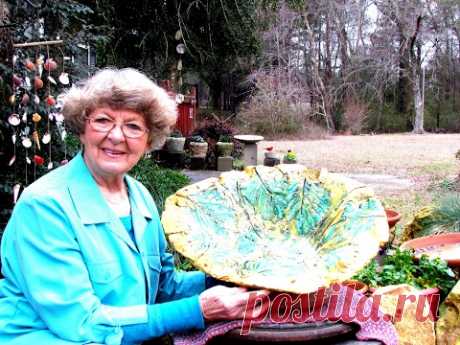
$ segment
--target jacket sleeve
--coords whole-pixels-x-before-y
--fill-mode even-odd
[[[16,206],[7,227],[9,246],[4,246],[9,252],[1,254],[9,262],[11,278],[24,295],[34,311],[52,332],[62,339],[73,341],[92,342],[110,344],[120,344],[123,333],[120,326],[148,321],[147,306],[114,307],[103,305],[94,293],[87,269],[72,227],[58,201],[49,197],[27,197],[23,196]]]

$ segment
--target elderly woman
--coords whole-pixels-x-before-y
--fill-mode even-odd
[[[66,165],[49,173],[28,187],[19,199],[4,233],[1,250],[4,280],[0,281],[0,344],[83,344],[92,343],[115,344],[137,344],[168,333],[203,328],[206,320],[242,318],[249,293],[243,288],[217,285],[206,290],[206,276],[200,272],[175,272],[172,257],[166,250],[167,246],[155,204],[147,189],[126,174],[148,150],[161,144],[176,120],[176,105],[164,91],[138,71],[131,69],[104,69],[78,87],[74,87],[65,95],[63,111],[67,125],[79,136],[84,150]]]

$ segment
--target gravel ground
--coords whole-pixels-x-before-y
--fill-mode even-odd
[[[293,149],[297,154],[299,163],[316,168],[322,167],[334,172],[351,173],[366,173],[387,174],[402,177],[410,177],[420,169],[424,169],[428,166],[436,165],[450,170],[455,168],[455,154],[460,148],[460,134],[427,134],[423,135],[401,134],[386,135],[335,136],[325,140],[301,141],[264,141],[259,144],[259,160],[263,162],[263,152],[265,147],[273,146],[275,151],[281,154],[287,152],[288,149]]]

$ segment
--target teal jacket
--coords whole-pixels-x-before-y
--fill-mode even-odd
[[[2,270],[5,279],[0,280],[0,344],[36,344],[41,345],[98,343],[103,344],[120,344],[123,336],[122,326],[147,323],[147,304],[154,304],[155,326],[159,331],[178,328],[163,323],[180,323],[186,320],[189,328],[204,326],[197,295],[205,288],[204,274],[200,272],[175,272],[172,255],[166,252],[167,245],[154,201],[143,185],[128,176],[125,177],[131,201],[135,243],[131,238],[119,219],[107,204],[79,153],[70,163],[47,174],[25,189],[15,208],[3,236],[1,248]],[[177,315],[177,310],[188,310],[188,315]]]

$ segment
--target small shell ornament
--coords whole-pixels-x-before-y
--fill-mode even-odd
[[[32,134],[32,137],[38,149],[40,150],[41,148],[40,144],[40,140],[39,136],[38,131],[35,130]]]
[[[47,144],[50,143],[51,139],[51,134],[50,136],[49,132],[47,132],[43,135],[42,140],[43,144]]]
[[[30,138],[27,137],[22,139],[22,144],[26,149],[31,147],[32,145],[32,140],[31,142]]]
[[[32,116],[32,120],[34,123],[38,123],[41,119],[41,117],[38,113],[34,113]]]
[[[15,205],[18,199],[21,186],[20,184],[15,184],[13,187],[13,201]]]
[[[70,81],[69,80],[68,73],[62,72],[59,77],[59,80],[62,85],[68,85]]]
[[[12,126],[18,126],[20,124],[21,120],[18,114],[11,114],[8,118],[8,123]]]
[[[51,76],[48,76],[47,78],[52,84],[57,85],[57,83],[55,79]]]
[[[16,156],[14,155],[10,160],[8,164],[8,166],[12,166],[15,162],[16,160]]]

